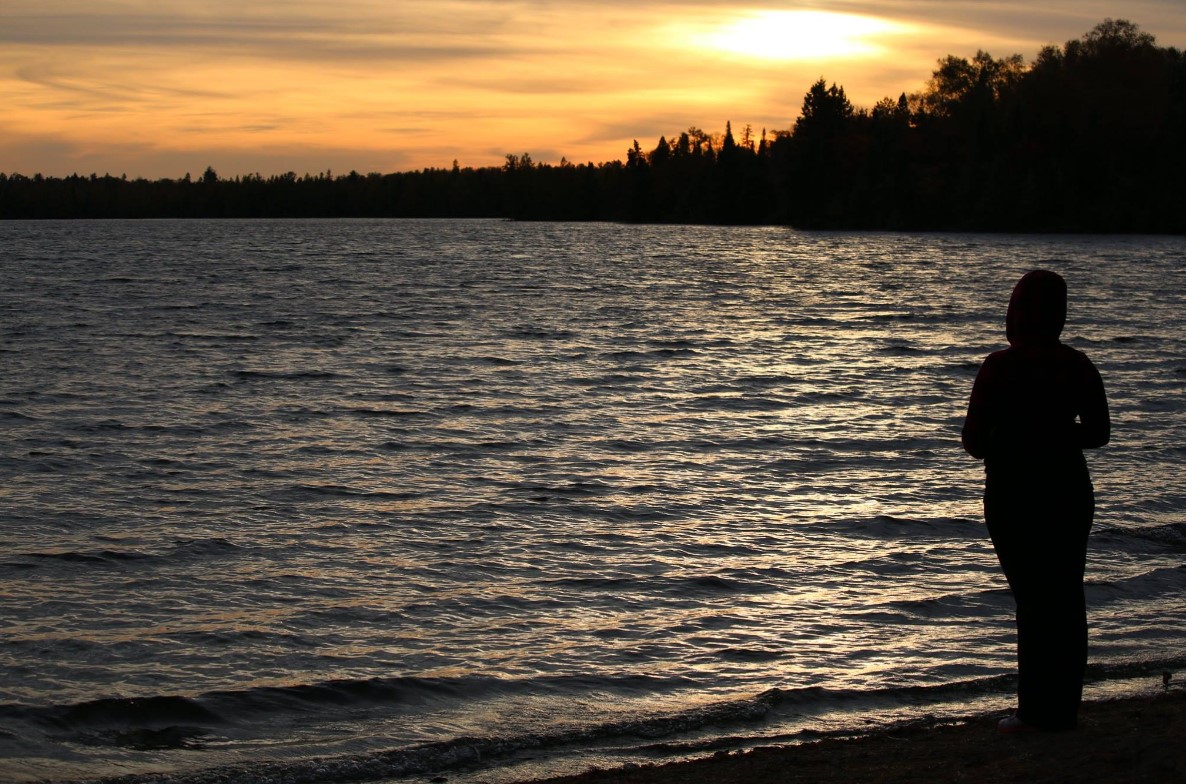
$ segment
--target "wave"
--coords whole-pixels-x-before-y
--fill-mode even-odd
[[[983,524],[980,520],[958,517],[908,518],[882,514],[869,518],[848,518],[815,522],[801,523],[796,527],[800,530],[819,530],[826,535],[883,540],[891,540],[904,538],[949,539],[965,540],[969,538],[982,538],[987,536]]]
[[[1089,606],[1098,606],[1114,600],[1122,600],[1131,598],[1148,599],[1165,595],[1180,595],[1186,586],[1186,563],[1179,566],[1155,568],[1120,580],[1108,581],[1094,581],[1089,578],[1085,585]]]
[[[752,412],[779,411],[790,407],[793,401],[785,398],[759,395],[727,394],[704,394],[687,399],[680,404],[678,408],[695,411],[720,412]]]
[[[900,625],[909,624],[932,624],[937,617],[949,621],[959,618],[980,619],[986,617],[986,608],[992,608],[988,611],[1001,618],[1011,613],[1013,605],[1009,588],[1001,587],[963,593],[957,592],[919,599],[896,599],[873,605],[867,610],[850,611],[843,614],[846,619],[887,622]]]
[[[401,492],[365,490],[343,485],[317,484],[296,484],[279,491],[278,495],[355,498],[386,500],[410,500],[423,497],[423,493],[417,492]]]
[[[668,595],[680,597],[704,597],[739,594],[746,595],[757,595],[777,592],[782,589],[778,585],[758,580],[746,580],[715,575],[687,575],[670,577],[653,576],[641,577],[583,577],[559,578],[543,581],[545,585],[573,588],[591,592],[619,593],[624,592],[648,592],[658,595]]]
[[[492,355],[479,356],[475,360],[476,364],[498,367],[514,367],[524,365],[525,361],[510,358]]]
[[[1186,521],[1151,526],[1131,527],[1116,526],[1098,527],[1092,532],[1092,540],[1094,545],[1120,546],[1130,548],[1132,544],[1154,545],[1174,551],[1186,551]]]
[[[404,677],[330,680],[318,683],[255,687],[241,690],[218,690],[195,696],[161,695],[122,698],[111,697],[63,705],[33,706],[18,704],[0,704],[0,719],[26,721],[51,731],[88,731],[106,728],[157,729],[180,723],[215,728],[236,724],[252,724],[281,715],[296,716],[315,714],[321,717],[335,708],[346,711],[381,706],[397,711],[450,701],[467,702],[502,695],[547,695],[601,691],[622,695],[642,695],[688,687],[691,682],[680,677],[626,676],[611,679],[587,676],[555,676],[533,679],[511,679],[488,676],[465,676],[457,677]]]
[[[239,370],[232,373],[234,377],[245,380],[259,379],[264,380],[324,380],[341,378],[340,374],[328,371],[309,370],[305,371],[271,371]]]
[[[603,353],[604,357],[615,360],[629,360],[662,359],[677,357],[693,356],[701,353],[697,349],[686,347],[663,347],[646,350],[618,350]]]
[[[254,724],[266,716],[318,714],[322,716],[335,708],[351,710],[380,706],[399,711],[447,701],[469,702],[498,696],[571,696],[594,693],[626,697],[646,697],[692,688],[695,684],[687,678],[638,675],[607,677],[573,675],[518,679],[483,676],[348,679],[282,686],[263,686],[240,690],[214,691],[198,696],[160,695],[126,698],[105,698],[58,706],[0,705],[0,718],[27,720],[51,730],[91,730],[99,728],[156,728],[181,723],[217,728],[235,724]],[[1009,692],[1016,684],[1015,674],[998,674],[938,683],[891,686],[870,689],[821,687],[771,688],[755,696],[718,702],[672,713],[646,715],[565,731],[585,737],[606,737],[622,734],[656,736],[697,729],[710,723],[745,721],[775,709],[823,712],[845,703],[889,704],[921,700],[935,702],[967,696]],[[1090,682],[1114,681],[1157,676],[1186,669],[1185,655],[1158,659],[1089,663],[1085,677]],[[761,651],[729,650],[740,656],[759,655]]]
[[[52,553],[31,553],[24,557],[35,559],[41,559],[59,561],[67,563],[107,563],[125,561],[136,561],[151,558],[149,554],[133,550],[129,551],[106,550],[87,552],[68,551]]]
[[[899,356],[920,355],[928,352],[916,346],[911,345],[904,343],[896,342],[889,345],[878,347],[874,349],[875,353],[893,356]]]
[[[413,409],[381,409],[362,407],[347,408],[345,412],[349,415],[365,418],[370,418],[374,417],[383,418],[394,418],[420,416],[425,415],[425,411]]]
[[[261,340],[260,335],[230,333],[164,331],[163,336],[184,340],[201,341],[208,341],[216,345],[229,342],[252,342]]]
[[[1016,676],[1001,674],[950,682],[869,689],[773,688],[752,696],[718,702],[689,709],[616,719],[593,725],[560,725],[543,732],[453,738],[378,751],[308,759],[251,762],[176,773],[138,774],[103,780],[123,784],[210,784],[233,781],[249,784],[303,784],[369,781],[463,770],[498,763],[526,751],[560,753],[621,739],[640,751],[654,754],[691,753],[721,745],[720,731],[768,724],[780,720],[825,715],[831,711],[880,711],[911,706],[924,708],[1014,691]],[[405,698],[410,690],[449,691],[463,685],[446,679],[395,679],[333,682],[323,684],[210,695],[196,700],[181,698],[151,698],[143,700],[101,700],[57,710],[51,721],[59,725],[111,726],[134,718],[139,723],[105,737],[125,744],[173,741],[177,747],[201,748],[200,726],[161,726],[166,720],[218,727],[225,721],[204,704],[232,698],[274,706],[279,702],[321,711],[327,702],[374,702]],[[1092,664],[1086,673],[1089,681],[1126,680],[1163,675],[1186,668],[1186,657],[1159,660]],[[778,738],[785,742],[816,739],[823,734],[860,735],[878,725],[855,725],[826,732],[808,727]],[[551,679],[531,685],[536,691],[575,686],[590,688],[606,685],[595,679]],[[520,682],[469,678],[469,685],[501,690],[525,686]],[[714,738],[686,743],[678,739],[711,728]],[[634,688],[653,687],[655,679],[635,678]],[[12,716],[12,708],[0,706],[0,717]]]
[[[81,564],[100,566],[121,566],[139,563],[151,563],[216,557],[239,551],[240,547],[229,540],[221,537],[194,539],[175,539],[171,548],[156,552],[148,552],[137,549],[123,549],[107,548],[91,550],[66,550],[54,552],[39,552],[15,553],[10,556],[15,560],[5,561],[0,566],[11,568],[30,569],[60,566],[76,567]]]
[[[519,339],[560,340],[572,340],[578,338],[579,334],[570,330],[558,329],[546,329],[530,326],[522,326],[510,330],[505,334],[509,337]]]

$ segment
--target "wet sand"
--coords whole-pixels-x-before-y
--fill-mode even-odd
[[[770,784],[788,782],[926,782],[1088,782],[1186,782],[1186,691],[1175,690],[1149,697],[1085,703],[1079,729],[1073,732],[1002,735],[995,730],[1002,713],[939,726],[910,726],[859,738],[835,738],[782,747],[761,747],[741,753],[720,753],[708,759],[618,770],[588,772],[582,775],[547,779],[548,784]]]

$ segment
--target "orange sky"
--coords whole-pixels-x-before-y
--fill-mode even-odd
[[[500,164],[507,153],[529,152],[537,162],[620,160],[635,137],[645,148],[692,125],[719,133],[729,119],[735,128],[786,129],[792,124],[808,86],[821,76],[841,84],[858,106],[922,88],[939,56],[986,50],[999,57],[1018,52],[1031,59],[1042,45],[1077,38],[1106,17],[1129,18],[1166,45],[1186,44],[1186,19],[1181,0],[974,2],[955,0],[875,0],[844,2],[651,2],[647,0],[434,0],[428,2],[397,0],[3,0],[0,11],[0,172],[62,176],[75,172],[157,178],[199,174],[210,164],[224,176],[250,173],[379,171]]]

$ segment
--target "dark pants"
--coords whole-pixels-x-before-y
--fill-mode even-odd
[[[1095,503],[1090,481],[1085,473],[1070,472],[1062,477],[1019,477],[1012,481],[989,481],[985,496],[985,516],[992,542],[1015,599],[1018,648],[1018,717],[1028,724],[1051,731],[1075,728],[1087,658],[1087,621],[1083,585],[1087,543]]]

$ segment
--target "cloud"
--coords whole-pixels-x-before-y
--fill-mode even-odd
[[[126,78],[106,80],[80,77],[77,68],[65,68],[61,64],[40,61],[17,67],[13,75],[17,80],[41,87],[53,92],[72,93],[82,97],[96,98],[105,101],[116,101],[137,99],[147,95],[168,96],[181,99],[214,99],[228,97],[231,93],[203,88],[169,88],[151,87],[142,82],[129,82]]]
[[[1182,14],[1181,0],[1129,0],[1119,5],[1113,0],[1055,0],[1037,4],[1028,0],[840,0],[828,3],[828,9],[884,16],[900,21],[919,22],[966,31],[986,42],[984,48],[995,43],[1014,42],[1034,51],[1044,44],[1059,44],[1078,37],[1106,18],[1125,18],[1136,23],[1164,40],[1165,45],[1186,43],[1186,15]]]
[[[133,4],[108,0],[7,0],[0,12],[0,44],[46,47],[132,47],[185,48],[267,58],[282,57],[300,60],[387,61],[467,59],[529,51],[533,44],[543,51],[598,46],[599,37],[618,38],[623,29],[660,20],[682,21],[762,10],[812,10],[861,15],[896,22],[960,28],[997,38],[1058,43],[1080,34],[1106,16],[1124,16],[1150,29],[1159,27],[1180,44],[1186,21],[1182,17],[1180,0],[1131,0],[1118,10],[1113,0],[1067,0],[1044,3],[967,0],[839,0],[827,3],[751,0],[742,6],[717,0],[670,2],[614,0],[575,0],[551,2],[499,2],[495,0],[438,0],[432,3],[395,3],[366,0],[342,0],[332,3],[291,0],[259,0],[250,4],[217,0],[166,0]]]
[[[303,147],[249,149],[212,147],[199,150],[184,150],[163,148],[151,143],[107,143],[100,147],[65,138],[41,138],[19,137],[0,140],[0,161],[54,161],[53,165],[0,166],[1,172],[31,175],[38,173],[55,176],[99,174],[180,178],[188,172],[195,176],[211,165],[223,178],[259,173],[265,176],[293,171],[300,175],[331,170],[339,174],[355,170],[365,173],[404,170],[414,167],[414,160],[407,154],[389,151],[362,151],[352,148],[323,147],[313,151]]]
[[[447,62],[492,57],[505,53],[504,48],[472,41],[433,40],[424,35],[399,32],[313,29],[303,26],[267,24],[207,23],[173,27],[164,19],[138,19],[131,23],[114,25],[106,18],[100,17],[93,20],[81,20],[79,29],[51,30],[37,24],[39,20],[23,20],[0,33],[0,42],[7,45],[94,51],[109,49],[149,51],[182,49],[194,52],[252,60],[287,60],[300,62],[393,63]]]
[[[71,166],[169,177],[194,157],[223,171],[391,170],[395,166],[496,165],[507,152],[530,151],[537,160],[618,160],[635,137],[644,144],[694,125],[719,133],[725,121],[773,130],[790,127],[810,84],[820,76],[843,85],[858,106],[922,88],[939,57],[984,49],[999,57],[1016,52],[1032,58],[1042,45],[1078,37],[1107,16],[1124,15],[1168,44],[1186,44],[1181,0],[1130,0],[1117,15],[1113,0],[1051,0],[1045,3],[954,0],[748,0],[743,4],[712,0],[448,0],[417,3],[378,0],[5,0],[0,6],[0,93],[6,97],[0,132],[0,172],[34,164],[46,173]],[[743,45],[731,52],[695,44],[674,27],[711,31],[739,20],[743,11],[809,9],[864,15],[910,27],[911,33],[870,37],[877,58],[832,57],[803,62],[760,56]]]
[[[240,3],[202,2],[159,2],[138,10],[107,0],[45,3],[16,0],[0,11],[0,45],[97,51],[102,49],[181,50],[263,60],[285,59],[306,62],[414,62],[463,60],[506,54],[508,46],[497,41],[510,27],[505,13],[497,4],[452,1],[417,4],[380,4],[350,0],[333,3],[256,2],[246,7]]]

